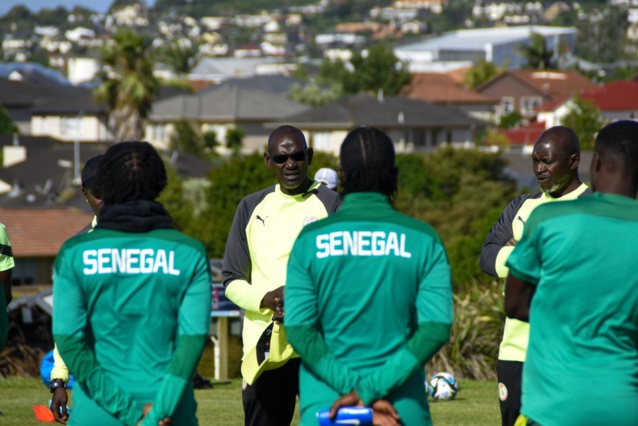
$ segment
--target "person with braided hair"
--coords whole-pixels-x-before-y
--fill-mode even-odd
[[[343,205],[337,213],[304,228],[293,246],[289,261],[285,291],[286,307],[285,331],[289,341],[302,360],[300,372],[301,425],[315,425],[317,412],[330,408],[330,416],[334,417],[341,406],[362,405],[374,408],[374,425],[428,426],[431,422],[425,387],[425,363],[448,341],[453,315],[451,278],[447,254],[439,237],[430,225],[399,213],[391,205],[397,189],[397,171],[393,143],[385,133],[375,128],[360,127],[350,132],[341,146],[340,156]]]
[[[98,163],[94,193],[102,202],[96,227],[92,232],[76,236],[65,242],[55,260],[53,289],[54,299],[53,334],[60,353],[75,377],[73,414],[69,419],[69,425],[162,425],[166,424],[197,425],[196,406],[191,378],[201,355],[209,328],[211,304],[210,273],[206,251],[201,243],[173,229],[172,219],[161,204],[155,201],[168,182],[163,162],[153,147],[145,142],[121,142],[109,148]]]

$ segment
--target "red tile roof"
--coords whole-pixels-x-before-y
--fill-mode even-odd
[[[515,129],[506,130],[499,132],[509,140],[510,145],[533,145],[538,138],[546,129],[545,122],[532,122],[526,126],[522,126]]]
[[[402,94],[409,97],[423,100],[434,103],[445,104],[497,104],[499,100],[490,96],[469,90],[461,86],[455,76],[441,73],[414,73],[409,85],[403,88]]]
[[[638,81],[614,81],[597,88],[585,91],[581,93],[582,98],[592,101],[601,111],[610,110],[627,110],[638,109]]]
[[[5,225],[12,247],[15,258],[34,257],[52,257],[56,256],[62,244],[68,239],[76,234],[93,219],[92,214],[73,209],[0,209],[0,222]]]
[[[638,110],[638,81],[628,80],[624,81],[612,81],[602,86],[580,92],[581,97],[594,103],[599,110],[604,111]],[[570,99],[572,96],[567,96],[540,106],[539,111],[551,111],[556,109]]]
[[[541,91],[548,94],[554,98],[565,98],[581,91],[596,88],[596,84],[578,72],[570,70],[553,70],[543,71],[522,69],[524,70],[514,70],[506,71],[521,79],[535,87]]]

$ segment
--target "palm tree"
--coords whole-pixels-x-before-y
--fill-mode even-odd
[[[172,68],[174,72],[180,76],[182,76],[189,73],[195,65],[197,61],[198,45],[187,39],[183,39],[181,40],[173,40],[166,46],[160,50],[160,58]]]
[[[554,61],[554,51],[547,48],[547,44],[545,39],[542,34],[535,32],[530,32],[530,45],[521,45],[519,48],[519,52],[527,61],[527,67],[529,68],[543,70],[552,69],[556,68]]]
[[[97,101],[107,105],[109,117],[109,127],[113,132],[117,141],[140,140],[144,134],[144,122],[151,110],[153,100],[159,89],[159,83],[153,75],[153,59],[151,53],[149,41],[135,31],[128,29],[118,29],[114,35],[112,42],[107,44],[102,50],[101,59],[104,66],[101,76],[103,82],[93,91]]]

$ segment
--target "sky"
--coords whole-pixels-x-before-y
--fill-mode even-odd
[[[70,10],[74,5],[80,5],[102,13],[106,12],[112,3],[112,0],[102,0],[98,1],[94,0],[0,0],[0,16],[5,14],[14,6],[20,4],[24,5],[34,12],[38,11],[42,8],[54,8],[61,5]],[[153,4],[153,0],[147,0],[146,4],[150,6]]]

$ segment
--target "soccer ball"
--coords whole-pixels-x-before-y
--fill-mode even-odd
[[[455,397],[459,390],[459,386],[457,380],[450,374],[445,372],[441,372],[434,375],[430,380],[428,389],[431,397],[436,400],[447,400],[455,398]]]

